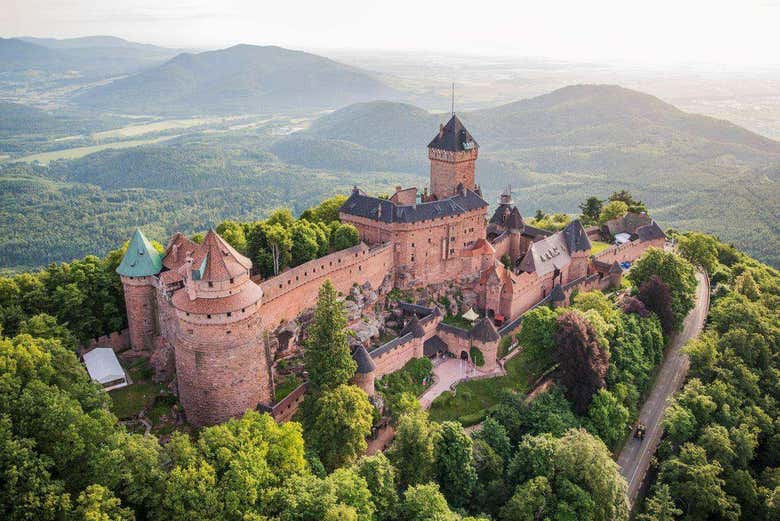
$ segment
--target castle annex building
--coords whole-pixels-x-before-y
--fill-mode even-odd
[[[487,203],[475,181],[479,145],[455,114],[427,145],[430,162],[430,189],[398,188],[389,199],[374,198],[356,187],[340,209],[340,219],[358,228],[361,244],[303,264],[263,281],[251,277],[252,263],[211,230],[199,245],[178,232],[170,239],[163,254],[158,253],[139,230],[134,235],[118,269],[123,284],[127,311],[129,345],[137,351],[173,353],[179,396],[189,422],[196,426],[217,423],[256,407],[271,410],[278,419],[287,419],[292,413],[290,399],[300,399],[294,392],[285,404],[273,404],[273,356],[269,344],[274,331],[315,304],[319,287],[327,278],[345,295],[355,283],[376,289],[380,298],[393,287],[407,289],[449,282],[477,294],[477,306],[485,315],[468,331],[443,323],[441,310],[405,303],[409,319],[397,338],[370,351],[361,345],[353,351],[358,365],[355,383],[373,395],[375,378],[396,371],[412,358],[447,352],[466,359],[477,348],[485,358],[484,370],[495,369],[499,338],[517,327],[521,314],[540,303],[565,304],[574,289],[604,288],[619,281],[623,270],[620,263],[636,260],[648,246],[662,247],[666,238],[659,226],[647,216],[627,215],[602,229],[586,229],[576,220],[556,234],[527,225],[507,189],[489,220]],[[590,237],[604,237],[618,231],[631,238],[592,257]]]

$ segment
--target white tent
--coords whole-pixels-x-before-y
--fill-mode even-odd
[[[617,244],[624,244],[631,241],[631,235],[627,233],[619,233],[614,236],[616,245]]]
[[[93,381],[100,383],[106,391],[127,386],[128,384],[126,375],[118,360],[114,351],[110,348],[95,348],[84,355],[83,359],[89,374]]]

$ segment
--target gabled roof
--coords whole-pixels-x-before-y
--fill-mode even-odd
[[[186,260],[187,252],[195,252],[199,247],[199,245],[178,231],[169,241],[166,247],[162,263],[167,268],[173,270],[183,265]]]
[[[441,352],[445,352],[449,349],[447,345],[438,335],[434,335],[423,343],[423,349],[424,355],[430,357],[435,355]]]
[[[464,188],[462,191],[453,196],[441,200],[409,205],[399,205],[385,199],[369,196],[355,188],[350,196],[341,207],[339,211],[346,214],[387,223],[399,222],[404,223],[416,222],[438,218],[457,215],[473,210],[489,206],[476,192]]]
[[[617,261],[613,261],[613,262],[608,271],[608,273],[613,274],[622,274],[623,270],[620,265]]]
[[[453,114],[449,121],[445,125],[441,127],[439,132],[428,145],[428,148],[432,148],[442,150],[454,152],[460,152],[475,149],[479,146],[457,116]]]
[[[508,216],[505,225],[508,229],[522,231],[524,228],[524,222],[522,217],[517,207],[513,207]]]
[[[162,270],[162,256],[151,244],[141,231],[137,228],[120,263],[116,270],[118,274],[130,277],[139,277],[156,275]]]
[[[216,281],[224,281],[238,276],[251,269],[252,264],[250,260],[239,253],[223,239],[212,229],[205,236],[203,242],[196,251],[193,260],[193,276],[195,280]]]
[[[485,317],[475,323],[475,325],[470,333],[472,339],[483,342],[491,342],[500,340],[500,335],[492,322],[489,318]]]
[[[658,224],[653,220],[651,224],[642,226],[638,228],[636,232],[641,242],[642,241],[648,241],[656,239],[666,238],[665,234]]]
[[[369,374],[375,370],[375,364],[367,351],[364,346],[360,345],[353,354],[353,358],[357,364],[357,368],[356,372],[359,374]]]
[[[532,243],[529,247],[519,266],[522,271],[529,272],[536,272],[540,277],[557,269],[562,269],[570,263],[571,259],[565,237],[562,232],[557,232],[550,236]]]
[[[419,320],[415,314],[411,319],[404,327],[401,332],[401,337],[407,333],[412,333],[413,336],[417,338],[423,337],[425,335],[425,331]]]
[[[574,220],[562,230],[570,253],[580,251],[589,251],[591,248],[591,244],[583,226],[582,225],[579,220]]]

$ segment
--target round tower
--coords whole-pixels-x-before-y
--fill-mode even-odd
[[[237,252],[211,229],[191,257],[187,258],[181,269],[184,276],[184,287],[173,294],[172,301],[177,319],[177,329],[173,342],[175,355],[179,397],[189,422],[196,426],[216,424],[241,415],[261,403],[270,404],[272,395],[269,361],[264,347],[261,318],[259,313],[262,297],[262,289],[250,280],[251,261]]]
[[[158,253],[141,231],[137,228],[117,270],[122,282],[127,314],[128,327],[131,349],[140,351],[144,350],[151,351],[154,345],[155,338],[159,331],[157,316],[157,276],[162,268],[162,255]]]
[[[357,364],[356,372],[353,378],[354,383],[370,396],[375,395],[375,365],[370,355],[367,351],[364,346],[360,345],[354,352],[353,357]]]

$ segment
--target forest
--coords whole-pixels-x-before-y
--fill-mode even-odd
[[[665,420],[666,434],[658,455],[657,478],[638,514],[642,521],[726,519],[778,519],[780,487],[777,477],[780,431],[777,423],[780,273],[706,234],[677,234],[680,256],[652,249],[632,268],[620,303],[599,292],[580,293],[568,308],[538,308],[527,315],[518,338],[538,368],[557,366],[556,385],[528,404],[522,395],[508,392],[472,435],[456,422],[433,422],[416,402],[417,384],[431,368],[414,366],[379,387],[391,400],[397,437],[388,452],[362,457],[376,412],[364,393],[349,383],[355,367],[348,348],[343,305],[330,283],[323,286],[305,348],[310,391],[296,420],[279,426],[268,416],[252,412],[221,425],[202,429],[195,437],[180,432],[165,440],[129,433],[109,410],[109,397],[89,381],[74,352],[80,342],[119,326],[123,317],[121,293],[113,270],[121,255],[121,248],[103,259],[95,257],[53,266],[38,273],[0,278],[3,337],[0,341],[0,503],[5,519],[140,519],[421,520],[495,519],[500,521],[558,519],[627,520],[625,485],[611,456],[624,440],[663,353],[664,344],[693,304],[693,264],[704,267],[712,278],[713,304],[705,334],[687,346],[692,368],[685,388],[676,396]],[[298,231],[298,249],[287,241],[277,260],[292,265],[336,247],[337,228],[329,227],[338,198],[303,212],[299,221],[282,211],[259,223],[222,222],[220,230],[230,242],[257,259],[273,254],[269,230],[282,220]],[[330,231],[327,244],[314,228]]]

